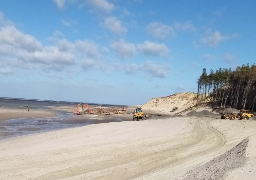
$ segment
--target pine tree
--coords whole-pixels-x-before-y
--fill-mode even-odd
[[[256,66],[255,64],[251,66],[249,64],[245,65],[239,66],[233,71],[230,69],[220,68],[214,72],[215,71],[211,70],[209,76],[205,68],[204,68],[201,75],[198,80],[198,102],[202,102],[204,100],[209,97],[212,107],[216,106],[237,108],[238,109],[248,109],[252,111],[256,111]]]

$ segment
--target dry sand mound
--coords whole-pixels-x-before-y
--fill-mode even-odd
[[[185,115],[199,117],[210,117],[215,116],[217,115],[213,113],[208,111],[209,110],[203,110],[198,112],[194,110],[191,111]]]
[[[182,93],[174,94],[169,96],[156,98],[153,98],[148,102],[142,106],[142,109],[145,110],[156,111],[157,113],[170,114],[172,114],[170,115],[176,114],[192,107],[195,106],[197,101],[196,100],[197,95],[196,93],[188,92],[186,93]]]
[[[236,146],[227,152],[215,158],[207,163],[188,172],[188,176],[182,180],[209,180],[221,180],[227,172],[232,170],[233,169],[240,167],[245,164],[246,158],[246,150],[248,143],[249,139],[247,138],[246,138]]]

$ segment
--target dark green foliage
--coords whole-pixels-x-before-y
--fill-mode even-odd
[[[213,107],[219,106],[224,107],[230,107],[240,109],[248,109],[251,111],[256,111],[256,66],[247,64],[237,68],[233,71],[229,69],[220,68],[214,72],[212,69],[209,75],[204,67],[202,74],[198,80],[198,102],[206,101],[211,103]]]

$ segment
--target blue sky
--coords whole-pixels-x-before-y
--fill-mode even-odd
[[[23,1],[17,0],[1,0],[0,5],[0,79],[1,83],[0,96],[5,97],[27,98],[45,100],[55,100],[134,105],[135,104],[142,104],[154,97],[167,96],[175,93],[191,91],[196,93],[198,80],[203,68],[216,70],[220,67],[227,68],[234,68],[248,63],[253,64],[255,60],[256,41],[256,0],[243,1],[233,0],[199,0],[189,1],[181,0],[177,1],[169,0],[40,0],[27,0]]]

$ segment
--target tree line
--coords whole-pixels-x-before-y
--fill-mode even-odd
[[[205,68],[204,68],[202,73],[198,80],[198,88],[197,99],[199,103],[210,103],[214,107],[220,106],[225,108],[230,107],[238,109],[247,109],[251,111],[256,111],[256,64],[250,65],[249,64],[245,65],[239,66],[234,70],[224,68],[220,68],[215,71],[211,70],[208,74]]]

